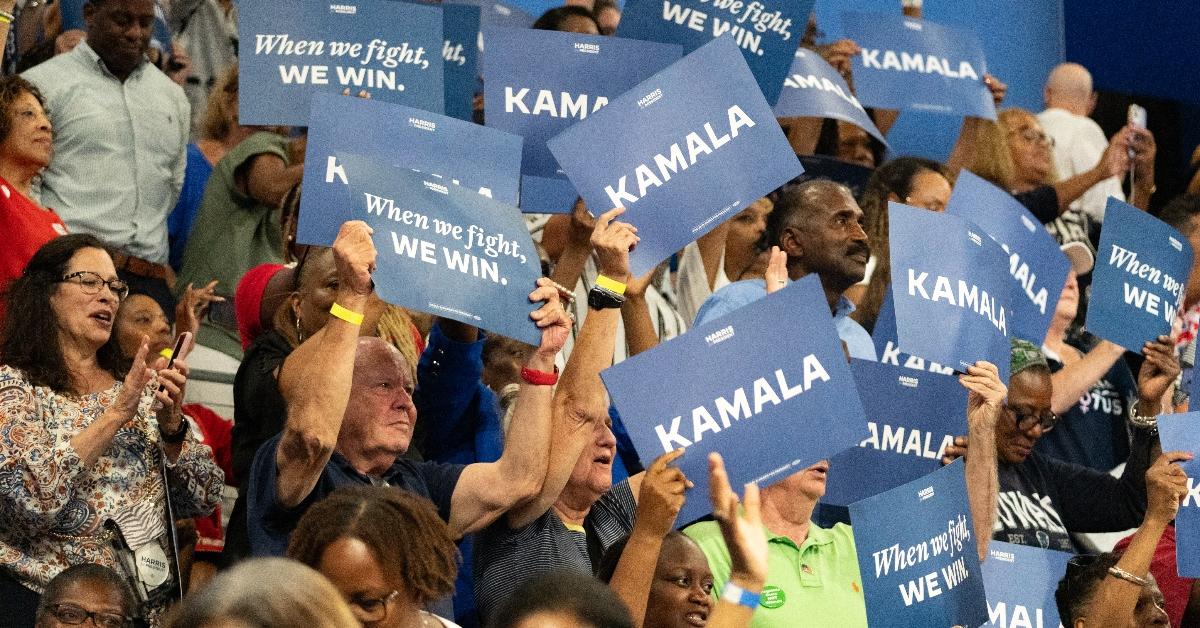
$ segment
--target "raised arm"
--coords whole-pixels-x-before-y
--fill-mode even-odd
[[[626,299],[621,308],[622,319],[624,324],[628,353],[630,357],[653,348],[659,344],[660,340],[656,331],[646,298],[646,292],[653,278],[657,272],[656,268],[647,272],[644,276],[632,279],[628,282],[625,294]]]
[[[966,467],[965,472],[969,502],[975,533],[978,554],[980,562],[985,560],[996,513],[998,493],[997,460],[994,438],[996,422],[1007,394],[1007,389],[1000,379],[995,365],[985,361],[979,361],[958,378],[960,382],[969,391],[967,416],[970,450],[966,457]]]
[[[324,327],[294,350],[284,362],[279,377],[280,390],[287,406],[287,418],[276,455],[276,494],[279,507],[289,508],[300,504],[310,493],[333,452],[350,394],[359,331],[358,326],[336,316],[330,316]],[[333,249],[340,285],[335,302],[353,312],[364,312],[373,287],[370,275],[375,269],[376,250],[371,239],[372,230],[364,221],[351,221],[342,225]]]
[[[1124,352],[1123,348],[1109,341],[1103,340],[1078,360],[1065,366],[1051,375],[1052,388],[1051,411],[1057,414],[1061,414],[1077,403],[1084,394],[1109,371]]]
[[[731,573],[725,588],[736,586],[754,595],[761,595],[768,573],[768,543],[761,517],[758,487],[752,483],[744,485],[744,509],[739,513],[738,497],[731,489],[721,456],[714,452],[709,455],[709,485],[714,517],[718,523],[731,559]],[[742,628],[749,625],[756,606],[748,606],[726,600],[722,591],[708,622],[708,628]]]
[[[508,525],[512,528],[523,527],[544,514],[558,498],[589,439],[593,438],[595,422],[608,420],[606,392],[599,376],[600,371],[611,365],[614,348],[614,335],[619,315],[617,308],[590,309],[576,340],[575,346],[565,367],[553,400],[550,459],[544,483],[537,497],[509,512]],[[597,252],[600,273],[621,282],[629,282],[628,253],[638,239],[632,226],[615,220],[625,209],[616,208],[598,217],[590,242]]]
[[[1076,176],[1057,182],[1054,186],[1059,202],[1059,213],[1065,212],[1073,202],[1095,185],[1111,177],[1122,177],[1128,170],[1130,164],[1127,152],[1129,130],[1127,126],[1116,133],[1111,139],[1108,147],[1095,167]]]
[[[1086,620],[1087,626],[1116,626],[1129,624],[1143,586],[1118,576],[1114,572],[1134,578],[1146,579],[1158,543],[1166,527],[1175,517],[1180,501],[1187,493],[1187,476],[1181,467],[1173,463],[1191,459],[1192,455],[1185,452],[1171,452],[1162,454],[1146,474],[1149,506],[1144,519],[1121,558],[1097,586]]]
[[[576,199],[565,234],[565,244],[558,256],[551,277],[556,282],[569,290],[574,290],[577,282],[583,274],[587,261],[592,251],[591,236],[595,222],[582,199]]]
[[[543,383],[531,383],[537,380],[531,375],[522,383],[514,404],[514,412],[501,457],[495,462],[470,464],[465,468],[453,493],[449,525],[458,537],[481,529],[512,508],[537,496],[543,484],[549,459],[553,387]],[[572,322],[559,301],[559,293],[552,281],[542,277],[530,297],[531,302],[545,301],[544,305],[530,315],[542,332],[540,344],[524,368],[544,377],[553,377],[556,355],[564,347]]]

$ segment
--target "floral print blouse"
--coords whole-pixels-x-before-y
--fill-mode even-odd
[[[106,391],[81,397],[59,394],[46,387],[33,386],[20,370],[0,365],[0,568],[29,588],[39,592],[57,573],[74,564],[97,563],[116,568],[110,537],[105,530],[106,519],[127,520],[131,511],[161,513],[165,522],[165,505],[157,422],[151,409],[155,380],[144,391],[134,418],[118,429],[109,447],[92,467],[85,466],[69,441],[97,418],[114,402],[124,383],[119,382]],[[209,447],[200,443],[190,430],[177,461],[166,466],[176,518],[209,514],[220,501],[224,478]]]

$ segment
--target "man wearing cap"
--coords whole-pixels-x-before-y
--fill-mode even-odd
[[[1140,525],[1146,506],[1145,472],[1159,452],[1157,432],[1153,417],[1162,412],[1162,400],[1179,370],[1169,339],[1165,336],[1142,347],[1146,360],[1138,374],[1139,399],[1130,415],[1133,438],[1125,468],[1119,478],[1097,470],[1053,458],[1033,449],[1046,433],[1055,428],[1060,420],[1052,410],[1052,371],[1043,353],[1029,341],[1012,340],[1011,373],[1005,410],[995,425],[995,442],[998,464],[999,497],[993,539],[1002,541],[1078,553],[1072,533],[1121,531]]]

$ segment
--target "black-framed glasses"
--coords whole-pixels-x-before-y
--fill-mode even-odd
[[[1040,425],[1044,433],[1053,429],[1059,420],[1058,415],[1050,411],[1040,414],[1032,414],[1017,410],[1005,404],[1005,408],[1008,413],[1012,415],[1019,431],[1027,431],[1031,429],[1036,425]]]
[[[129,291],[128,283],[120,279],[107,280],[97,273],[90,271],[79,271],[63,276],[59,281],[64,282],[78,283],[86,294],[94,295],[100,293],[102,287],[107,286],[112,293],[120,300],[127,298]]]
[[[91,618],[95,626],[102,628],[124,628],[130,624],[133,618],[118,614],[102,612],[91,612],[76,605],[67,603],[49,605],[48,611],[61,623],[69,625],[81,625]]]
[[[356,596],[348,600],[349,604],[355,607],[361,612],[359,618],[362,622],[374,622],[383,621],[388,616],[389,604],[399,593],[396,589],[389,593],[381,597],[373,598]]]

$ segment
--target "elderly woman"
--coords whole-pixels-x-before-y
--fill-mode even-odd
[[[112,329],[120,300],[129,293],[100,240],[80,233],[58,238],[40,248],[12,287],[0,354],[0,563],[0,614],[9,625],[31,625],[39,593],[55,575],[72,565],[88,562],[138,572],[125,574],[140,587],[144,613],[155,624],[176,581],[168,568],[173,551],[167,517],[168,489],[176,517],[210,513],[219,500],[223,478],[208,447],[201,445],[189,431],[180,411],[188,369],[181,359],[168,369],[164,359],[146,367],[147,341],[143,342],[126,373]],[[138,559],[128,562],[127,547]]]
[[[30,199],[31,182],[50,162],[52,150],[52,126],[43,108],[44,101],[38,89],[20,76],[11,76],[0,79],[0,234],[4,234],[4,244],[0,249],[0,291],[4,290],[10,282],[19,276],[26,263],[42,244],[67,232],[61,220],[53,211],[41,208]],[[0,292],[0,322],[4,319],[3,296]]]

